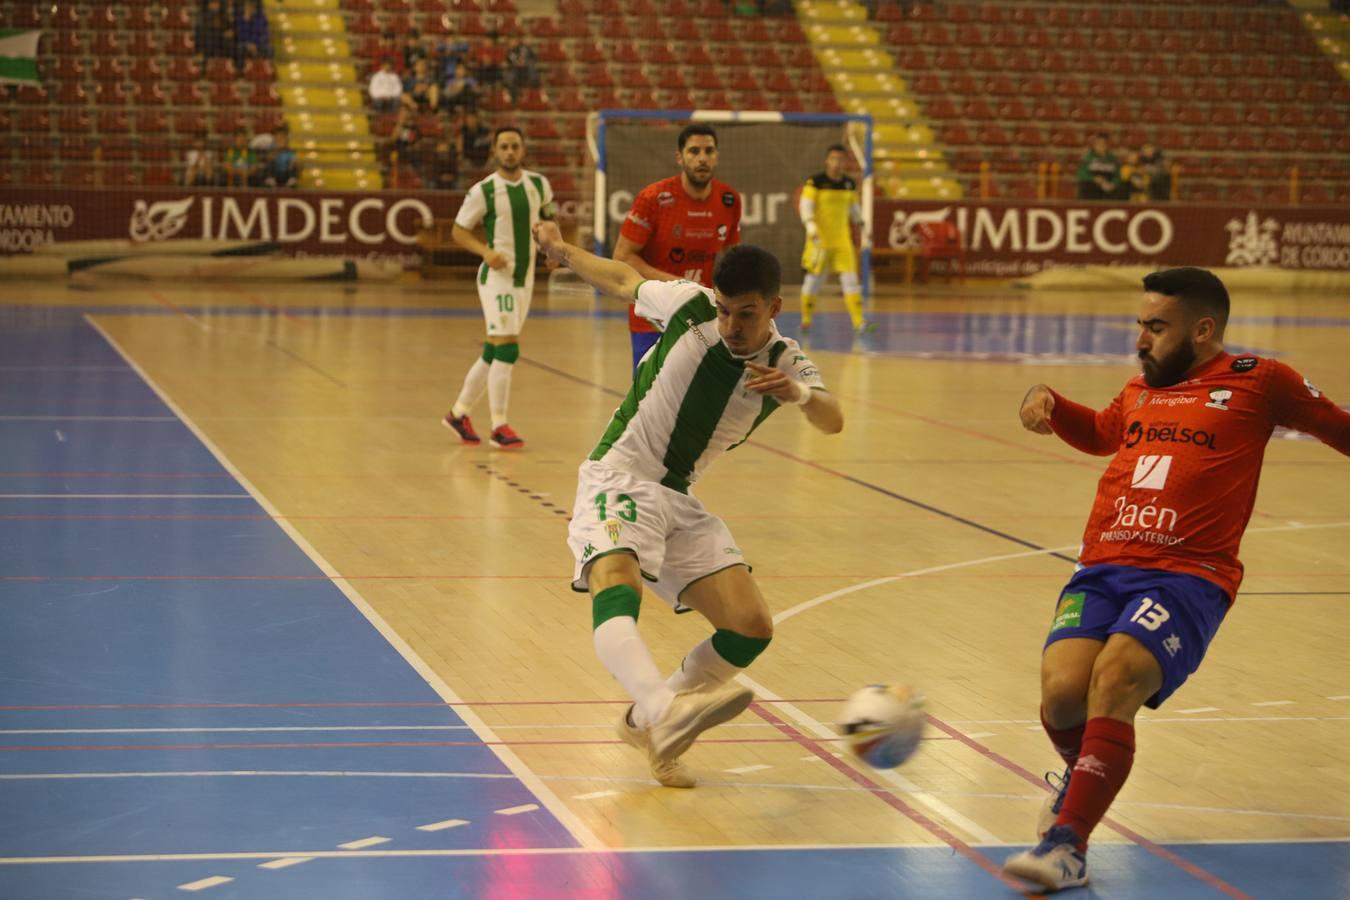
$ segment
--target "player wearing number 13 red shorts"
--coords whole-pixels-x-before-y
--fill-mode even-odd
[[[1060,596],[1042,658],[1041,718],[1046,732],[1068,768],[1063,776],[1047,775],[1054,789],[1041,814],[1039,846],[1009,858],[1004,870],[1054,891],[1087,882],[1086,842],[1127,778],[1135,755],[1134,716],[1142,705],[1156,708],[1196,670],[1236,594],[1243,573],[1237,549],[1253,508],[1265,448],[1275,426],[1286,426],[1314,436],[1350,456],[1350,416],[1286,364],[1253,355],[1231,355],[1221,345],[1230,305],[1226,289],[1215,275],[1199,268],[1178,268],[1147,275],[1137,348],[1143,371],[1100,413],[1070,401],[1041,384],[1030,389],[1019,414],[1026,429],[1057,436],[1080,451],[1114,458],[1101,478],[1079,557],[1080,566]]]

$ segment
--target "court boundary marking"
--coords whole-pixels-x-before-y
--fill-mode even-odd
[[[383,618],[356,589],[309,542],[294,526],[279,516],[279,511],[242,473],[193,421],[90,314],[84,313],[82,318],[127,364],[156,396],[183,424],[213,457],[266,512],[275,518],[278,526],[404,660],[454,711],[477,734],[486,740],[498,740],[498,735],[469,707],[464,705],[457,694]],[[572,837],[584,849],[595,851],[605,846],[589,827],[509,748],[496,746],[489,749]]]

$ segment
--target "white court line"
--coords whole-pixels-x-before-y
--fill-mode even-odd
[[[497,815],[512,816],[534,811],[540,808],[538,804],[523,804],[517,806],[500,809],[494,811]]]
[[[1219,708],[1215,707],[1194,707],[1196,708],[1191,708],[1176,710],[1177,714],[1189,714],[1215,712],[1219,711]]]
[[[280,527],[332,582],[385,639],[476,734],[486,742],[497,742],[498,736],[412,648],[341,574],[317,550],[244,475],[168,395],[97,322],[85,313],[84,318],[136,372],[166,406],[202,443],[217,460],[277,523]],[[605,845],[577,815],[508,747],[495,745],[488,748],[547,809],[583,848],[593,850],[602,849]]]
[[[469,820],[459,819],[450,819],[415,827],[418,831],[433,832],[440,831],[469,824]]]
[[[1335,701],[1350,700],[1350,694],[1345,695],[1339,695],[1331,696],[1327,697],[1327,699]]]
[[[0,494],[0,499],[188,499],[208,499],[249,500],[254,499],[246,494],[149,494],[133,493],[111,494],[74,494],[70,493],[58,494],[14,494]]]
[[[378,845],[391,842],[391,838],[383,836],[372,836],[343,843],[337,845],[340,849],[351,850],[359,850]]]
[[[114,728],[28,729],[0,729],[0,735],[115,734],[166,733],[333,732],[370,731],[473,731],[469,725],[351,725],[347,726],[269,726],[247,727],[170,727]],[[562,724],[556,723],[494,725],[495,730],[578,730],[595,729],[612,730],[614,722],[607,722]],[[720,728],[769,729],[774,727],[767,722],[726,723]]]
[[[860,843],[696,845],[680,846],[615,847],[604,850],[608,854],[657,854],[790,852],[809,851],[885,849],[949,850],[946,845],[936,842]],[[401,850],[337,852],[329,851],[303,851],[305,857],[318,859],[383,858],[505,857],[510,856],[566,856],[590,854],[595,851],[578,847],[520,848]],[[290,851],[239,852],[35,857],[0,857],[0,865],[88,864],[107,863],[205,861],[275,859]],[[1168,840],[1169,844],[1193,845],[1262,843],[1291,844],[1347,843],[1348,837],[1195,840]],[[972,845],[978,847],[999,847],[1010,846],[1005,842]]]
[[[53,422],[78,421],[113,421],[136,422],[177,422],[173,416],[90,416],[72,415],[66,416],[34,415],[30,416],[16,415],[0,415],[0,421],[30,421]]]
[[[234,880],[232,877],[218,876],[212,876],[196,881],[178,885],[179,890],[191,892],[196,892],[220,885],[228,883]]]
[[[746,774],[751,772],[767,770],[773,768],[771,765],[763,764],[753,764],[739,767],[724,769],[724,772],[730,774]]]
[[[313,857],[297,856],[277,859],[262,863],[257,867],[271,870],[275,870],[301,864],[312,861]]]
[[[1254,702],[1250,705],[1257,707],[1270,707],[1277,706],[1294,705],[1296,701],[1288,700],[1275,700],[1271,701]]]
[[[620,791],[610,790],[601,790],[575,795],[571,799],[587,801],[606,797],[619,795]]]

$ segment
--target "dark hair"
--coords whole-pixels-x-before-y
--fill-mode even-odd
[[[677,147],[678,151],[682,152],[689,138],[693,136],[703,136],[712,137],[715,148],[717,144],[717,135],[712,126],[706,124],[696,123],[688,125],[680,131],[677,140]]]
[[[754,292],[767,300],[773,300],[778,296],[781,284],[781,269],[778,259],[765,249],[753,245],[739,244],[729,248],[719,255],[714,267],[713,284],[722,295],[732,298]]]
[[[841,144],[836,143],[829,146],[826,151],[827,157],[830,153],[837,152],[848,154],[848,150]]]
[[[1229,316],[1230,302],[1228,292],[1220,279],[1210,271],[1195,267],[1178,267],[1150,273],[1143,278],[1143,290],[1179,299],[1187,312],[1194,316],[1212,316],[1215,320],[1218,333],[1222,334]]]
[[[494,147],[499,136],[504,133],[516,133],[520,138],[523,145],[525,140],[525,136],[521,128],[513,125],[499,126],[493,131],[491,143]]]

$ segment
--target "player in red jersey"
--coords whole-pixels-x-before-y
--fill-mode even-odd
[[[1083,540],[1079,567],[1060,596],[1042,658],[1041,719],[1050,740],[1068,767],[1045,805],[1040,824],[1041,844],[1008,860],[1004,870],[1053,890],[1086,883],[1086,842],[1129,775],[1135,752],[1134,718],[1141,705],[1156,708],[1195,671],[1234,598],[1243,575],[1237,549],[1253,508],[1264,453],[1273,429],[1280,424],[1312,435],[1350,456],[1350,417],[1287,364],[1253,355],[1231,356],[1221,345],[1230,302],[1222,282],[1208,270],[1179,268],[1146,275],[1137,349],[1143,371],[1101,412],[1076,404],[1041,384],[1029,390],[1019,413],[1027,430],[1057,436],[1082,452],[1114,457],[1101,479]]]
[[[706,124],[690,124],[678,136],[676,161],[682,173],[650,184],[638,194],[622,226],[613,257],[635,268],[645,279],[666,281],[683,279],[710,286],[714,262],[719,252],[739,242],[742,205],[739,192],[713,177],[719,159],[716,131]],[[650,322],[636,315],[631,302],[628,311],[634,368],[661,334]]]

